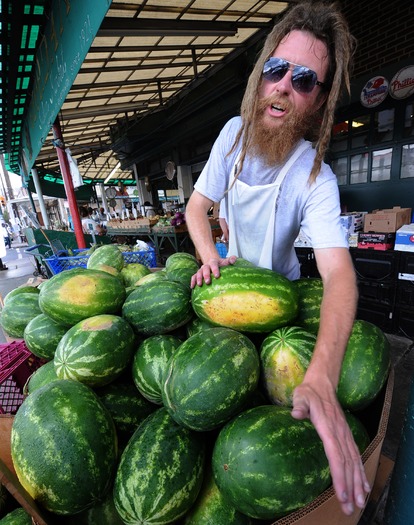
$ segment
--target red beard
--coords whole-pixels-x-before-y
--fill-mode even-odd
[[[266,164],[270,166],[279,165],[283,163],[299,140],[305,136],[315,122],[314,111],[309,111],[304,113],[298,114],[288,100],[278,101],[274,98],[267,98],[258,100],[255,116],[252,123],[251,134],[249,142],[249,150],[250,154],[260,156]],[[273,127],[266,124],[264,120],[264,110],[272,104],[279,105],[287,109],[288,113],[284,118],[283,124],[277,127]]]

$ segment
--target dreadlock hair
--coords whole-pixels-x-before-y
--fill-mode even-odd
[[[344,90],[350,94],[350,76],[355,43],[354,37],[350,34],[347,22],[341,13],[338,4],[307,0],[293,6],[274,27],[266,39],[262,50],[249,78],[241,106],[242,125],[237,135],[234,143],[229,153],[233,152],[242,137],[242,148],[236,177],[240,174],[249,145],[251,124],[256,110],[259,89],[262,81],[262,73],[265,62],[273,53],[284,37],[294,30],[302,30],[310,33],[319,40],[325,43],[327,47],[329,64],[325,81],[329,91],[327,98],[320,110],[321,123],[317,131],[315,144],[316,154],[308,182],[313,183],[318,175],[329,143],[334,119],[335,108]],[[322,91],[321,96],[326,96]]]

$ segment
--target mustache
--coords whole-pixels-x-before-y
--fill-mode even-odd
[[[257,110],[262,111],[269,106],[273,106],[280,107],[286,110],[291,111],[293,108],[293,106],[289,99],[285,97],[278,96],[272,95],[274,96],[263,97],[259,98],[257,102]]]

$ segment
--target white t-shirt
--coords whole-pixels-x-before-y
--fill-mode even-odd
[[[98,235],[97,224],[95,221],[88,217],[81,219],[83,232],[86,234],[91,234],[93,233]]]
[[[273,251],[273,270],[281,273],[290,279],[297,279],[300,275],[300,267],[294,248],[294,242],[300,230],[310,239],[313,248],[348,247],[346,236],[339,220],[340,214],[339,192],[336,177],[328,165],[322,164],[320,174],[312,185],[308,181],[315,154],[314,148],[308,148],[290,168],[281,186],[275,212],[276,230]],[[240,142],[235,151],[228,155],[241,124],[241,117],[234,117],[225,125],[213,146],[209,159],[194,186],[197,191],[214,202],[222,201],[221,206],[227,206],[231,193],[225,193],[228,188],[230,175],[234,173],[234,165],[237,160],[241,147]],[[281,167],[270,167],[263,163],[260,158],[246,156],[239,180],[251,186],[257,186],[273,183]]]

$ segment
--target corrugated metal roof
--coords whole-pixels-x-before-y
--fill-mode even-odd
[[[276,18],[290,3],[273,0],[159,0],[132,0],[128,2],[113,1],[61,109],[60,118],[65,144],[76,159],[86,182],[102,182],[117,165],[118,160],[111,148],[111,128],[121,119],[147,115],[166,107],[184,91],[198,85],[233,55],[242,52],[250,38],[259,32],[267,32]],[[1,48],[0,151],[8,153],[6,159],[15,171],[21,140],[21,126],[30,97],[31,76],[34,70],[34,52],[47,19],[49,4],[46,0],[20,2],[1,0]],[[55,148],[52,143],[53,137],[50,133],[37,158],[36,165],[41,175],[59,173],[59,167]],[[117,173],[117,179],[133,179],[130,168]]]

